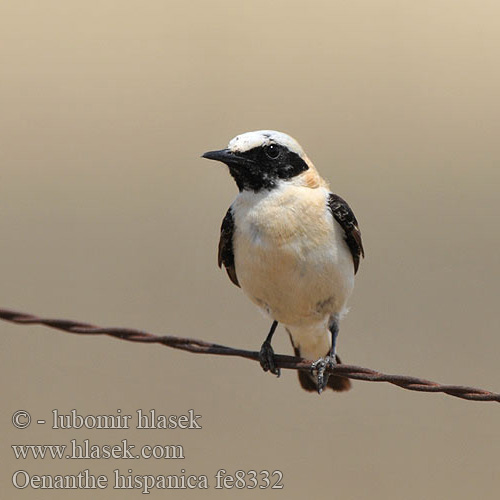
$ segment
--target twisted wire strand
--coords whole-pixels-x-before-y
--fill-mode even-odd
[[[128,328],[106,327],[101,327],[86,323],[62,319],[53,319],[43,318],[33,315],[5,309],[0,309],[0,319],[17,324],[31,325],[35,324],[42,325],[66,332],[85,335],[108,335],[116,338],[133,342],[161,344],[173,348],[195,353],[235,356],[258,361],[259,357],[259,352],[239,349],[200,340],[166,335],[160,336],[141,330]],[[474,401],[491,401],[500,402],[500,394],[476,388],[456,385],[445,385],[419,378],[410,376],[385,374],[374,370],[358,366],[342,364],[327,368],[330,373],[353,379],[374,382],[386,382],[408,390],[424,392],[440,392],[459,398]],[[286,355],[275,355],[276,366],[283,369],[310,370],[312,361]]]

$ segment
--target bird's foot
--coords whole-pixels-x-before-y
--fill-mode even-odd
[[[265,341],[262,345],[259,354],[259,360],[262,368],[265,372],[269,371],[274,374],[278,377],[280,376],[280,369],[276,365],[274,357],[274,351],[272,347],[270,342]]]
[[[327,356],[323,358],[320,358],[311,364],[310,370],[312,375],[314,376],[316,371],[316,379],[318,394],[321,394],[325,388],[328,382],[330,374],[325,369],[330,368],[337,364],[336,357],[334,356]]]

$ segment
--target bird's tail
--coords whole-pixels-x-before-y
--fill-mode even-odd
[[[326,356],[330,347],[329,334],[325,330],[325,335],[319,337],[325,340],[323,344],[314,343],[306,348],[301,349],[294,343],[294,338],[300,338],[301,332],[297,331],[292,332],[290,328],[286,328],[294,348],[295,356],[313,360],[314,361],[320,357]],[[299,370],[298,375],[299,381],[303,389],[310,392],[318,392],[317,380],[315,374]],[[334,375],[330,375],[326,387],[338,392],[346,391],[351,388],[351,383],[348,378]],[[340,358],[336,356],[337,363],[341,364]],[[306,336],[311,336],[309,331]]]
[[[345,377],[333,375],[330,375],[326,387],[331,389],[334,391],[341,392],[349,390],[351,387],[351,383],[349,379]],[[318,388],[316,379],[314,375],[307,372],[299,370],[298,375],[299,381],[302,388],[309,392],[317,392]],[[337,354],[336,359],[337,363],[341,365],[341,361]],[[300,356],[300,352],[296,348],[296,356]]]

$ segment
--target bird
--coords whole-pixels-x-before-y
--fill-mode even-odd
[[[218,266],[224,266],[230,281],[240,288],[272,321],[272,326],[259,351],[259,360],[263,370],[280,376],[271,342],[279,322],[283,325],[288,333],[296,356],[313,361],[310,371],[299,371],[299,381],[303,389],[321,394],[326,387],[340,392],[350,389],[349,378],[329,374],[329,367],[341,363],[336,351],[339,322],[347,311],[347,301],[353,291],[354,279],[364,252],[359,225],[353,212],[345,200],[330,191],[329,185],[321,176],[298,142],[286,133],[271,130],[259,130],[236,135],[225,149],[204,152],[203,158],[219,161],[226,165],[238,188],[238,193],[222,221],[218,251]]]

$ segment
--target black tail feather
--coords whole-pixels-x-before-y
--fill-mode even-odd
[[[349,390],[351,388],[351,384],[350,379],[345,377],[330,375],[328,380],[327,387],[332,389],[334,391],[341,392]],[[303,389],[310,392],[317,392],[318,390],[316,381],[314,376],[309,373],[305,371],[300,370],[298,373],[299,382]],[[340,357],[336,356],[337,363],[341,364]],[[296,356],[301,356],[297,349],[295,349]]]
[[[351,389],[351,380],[345,377],[330,375],[326,388],[327,387],[337,392],[343,392]],[[306,371],[298,370],[298,376],[301,387],[308,392],[318,392],[317,382],[313,375]],[[286,329],[292,343],[296,357],[301,357],[300,351],[294,344],[290,331]],[[336,355],[336,360],[338,364],[342,364],[342,363],[338,355]]]

